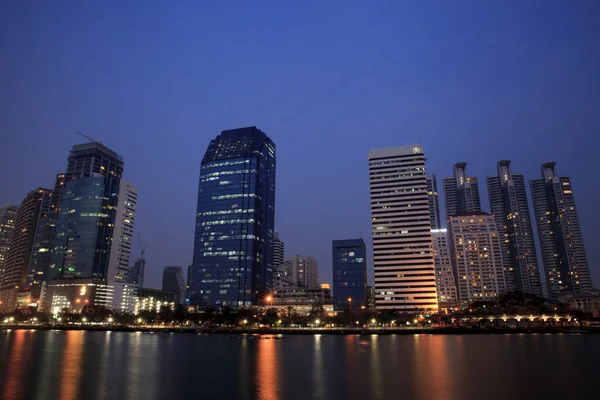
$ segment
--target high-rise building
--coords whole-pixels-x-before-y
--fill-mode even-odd
[[[478,212],[476,213],[460,213],[450,218],[448,231],[450,235],[452,261],[454,262],[454,270],[459,302],[463,304],[479,301],[495,301],[501,293],[505,292],[504,272],[502,262],[502,256],[499,235],[494,217],[486,213]]]
[[[460,212],[477,212],[481,211],[481,205],[478,186],[478,181],[476,177],[469,177],[467,173],[466,162],[455,163],[453,170],[453,177],[449,177],[443,178],[444,193],[446,204],[446,220]]]
[[[264,133],[255,127],[225,130],[210,143],[201,163],[197,209],[191,293],[190,304],[203,307],[214,306],[219,307],[228,306],[235,307],[254,304],[263,294],[271,289],[273,278],[275,195],[275,145]]]
[[[448,244],[446,229],[435,229],[431,231],[432,233],[432,239],[434,258],[438,301],[440,309],[448,309],[457,306],[457,292],[450,251]]]
[[[33,247],[40,211],[45,196],[50,192],[49,189],[39,188],[30,192],[25,198],[18,209],[14,221],[14,228],[9,243],[9,247],[4,260],[4,269],[0,279],[0,311],[11,312],[17,307],[17,296],[18,292],[23,290],[27,282],[29,264]],[[27,297],[23,297],[25,301],[32,302]]]
[[[121,179],[119,186],[118,199],[115,216],[109,262],[109,267],[107,277],[108,281],[119,282],[128,282],[129,268],[136,208],[138,195],[136,187]]]
[[[18,208],[18,206],[7,206],[0,208],[0,280],[3,275],[5,259],[7,253],[10,245],[10,240],[12,236],[16,217]]]
[[[292,259],[293,271],[295,271],[296,280],[295,281],[298,287],[313,288],[319,287],[318,268],[318,262],[314,257],[310,256],[295,255]]]
[[[424,151],[420,145],[410,145],[391,148],[374,149],[369,152],[369,168],[376,299],[378,309],[393,309],[405,311],[436,311],[438,307],[437,301],[436,282],[432,247],[431,226]]]
[[[333,291],[334,309],[341,310],[348,308],[350,304],[358,307],[367,305],[366,292],[367,281],[366,262],[366,247],[363,239],[351,239],[347,240],[334,240],[332,243],[333,265]]]
[[[186,287],[185,298],[186,304],[189,304],[192,284],[192,279],[193,275],[192,274],[193,266],[192,264],[188,265],[186,280]]]
[[[48,274],[49,280],[74,279],[108,279],[109,262],[113,243],[119,198],[120,179],[109,176],[93,176],[69,181],[61,195],[60,212],[57,222],[55,243]],[[117,243],[114,243],[115,252]]]
[[[542,291],[532,225],[526,191],[525,180],[523,174],[514,174],[511,169],[510,160],[499,161],[497,166],[498,176],[488,177],[487,181],[491,212],[494,216],[500,237],[500,244],[502,248],[504,273],[507,292],[517,291],[542,296]]]
[[[186,293],[182,266],[165,266],[163,270],[162,285],[162,290],[166,292],[170,292],[175,294],[175,300],[177,304],[185,304],[185,291]]]
[[[275,268],[283,264],[285,260],[285,249],[284,242],[280,240],[279,235],[277,231],[275,231],[274,243],[273,258],[273,265]]]
[[[429,203],[429,208],[431,225],[431,229],[440,229],[441,227],[440,219],[439,202],[439,198],[437,184],[437,179],[435,174],[431,174],[427,176],[427,188]]]
[[[70,181],[95,176],[105,176],[120,179],[123,173],[124,163],[122,157],[99,142],[91,142],[73,146],[70,151],[66,172],[57,174],[54,189],[48,196],[47,206],[41,212],[34,245],[34,249],[29,269],[28,287],[33,299],[39,297],[41,282],[54,277],[48,276],[53,253],[55,248],[56,230],[59,216],[62,194]]]
[[[136,284],[140,289],[144,287],[144,283],[145,263],[146,259],[140,257],[135,260],[134,264],[130,268],[128,275],[128,279],[129,283]]]
[[[572,183],[569,177],[557,175],[554,161],[542,164],[542,178],[530,180],[534,209],[549,295],[552,300],[556,301],[559,294],[566,293],[578,294],[592,291],[592,284],[581,230],[574,197]]]

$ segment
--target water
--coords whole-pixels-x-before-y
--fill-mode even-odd
[[[431,335],[397,336],[378,335],[368,336],[287,336],[280,340],[225,335],[60,331],[13,331],[0,331],[0,399],[145,399],[388,399],[559,399],[598,398],[597,390],[593,390],[600,372],[600,335],[485,335],[453,336]]]

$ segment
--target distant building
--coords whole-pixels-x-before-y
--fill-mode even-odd
[[[282,306],[291,305],[295,306],[304,305],[321,304],[319,305],[328,304],[332,302],[330,289],[326,288],[317,287],[315,288],[296,288],[277,290],[273,290],[273,300],[272,302],[274,306]]]
[[[18,207],[19,206],[8,206],[0,208],[0,281],[4,273],[4,268],[6,255],[10,246],[10,241],[13,233]]]
[[[559,295],[568,293],[575,294],[584,294],[592,291],[592,283],[572,186],[569,176],[559,176],[556,172],[556,163],[550,162],[542,165],[542,178],[531,180],[530,182],[543,262],[546,274],[546,280],[550,299],[555,301]]]
[[[319,287],[318,270],[318,265],[317,261],[314,257],[310,256],[295,255],[292,259],[287,261],[284,263],[287,275],[293,277],[295,286],[302,288],[315,288]]]
[[[448,230],[450,238],[452,259],[454,263],[455,280],[458,291],[458,300],[462,305],[476,301],[495,301],[501,293],[505,293],[505,284],[499,235],[494,217],[484,212],[478,213],[459,213],[454,216],[450,217]]]
[[[334,240],[332,243],[333,265],[333,285],[334,307],[337,310],[342,310],[348,307],[350,301],[354,307],[366,306],[366,285],[367,281],[366,270],[366,247],[363,239],[351,239],[349,240]]]
[[[450,254],[450,248],[448,244],[447,233],[447,229],[437,229],[432,231],[433,248],[434,256],[438,302],[441,309],[447,309],[455,307],[458,302],[456,286],[452,263],[452,258]]]
[[[18,209],[14,221],[14,226],[7,251],[4,260],[3,274],[0,277],[0,311],[5,312],[13,312],[17,307],[17,293],[24,290],[27,283],[30,260],[35,238],[36,229],[43,201],[45,197],[50,191],[47,189],[39,188],[28,193]],[[28,297],[23,297],[23,300],[28,303],[32,303]]]
[[[410,312],[430,311],[435,312],[438,308],[434,262],[431,241],[431,230],[430,211],[427,180],[425,168],[425,155],[421,145],[409,145],[391,148],[372,149],[369,154],[370,196],[372,225],[375,283],[377,310],[398,310]]]
[[[211,142],[201,162],[197,209],[190,305],[202,307],[236,307],[256,304],[265,292],[271,291],[273,279],[275,196],[275,145],[267,135],[255,127],[225,130]]]
[[[296,281],[290,272],[292,269],[292,262],[293,261],[289,260],[277,266],[274,271],[273,276],[273,290],[277,290],[293,288],[297,287]]]
[[[285,260],[285,249],[284,242],[280,240],[278,231],[275,231],[274,245],[273,258],[273,265],[275,268],[283,264]]]
[[[184,280],[183,271],[182,267],[178,266],[166,266],[163,270],[162,287],[162,291],[174,293],[176,304],[185,304],[185,285]]]
[[[561,303],[566,304],[573,310],[577,310],[592,313],[594,317],[600,317],[600,292],[596,290],[592,290],[589,292],[575,293],[561,292],[556,299]]]
[[[193,274],[192,275],[193,266],[191,263],[188,267],[187,275],[186,280],[186,284],[185,303],[189,305],[192,284]]]
[[[487,182],[491,211],[495,219],[500,237],[500,243],[503,257],[504,273],[507,291],[517,291],[542,296],[541,282],[539,272],[532,225],[527,197],[524,174],[513,174],[511,168],[511,163],[508,159],[498,162],[497,168],[498,176],[488,177]]]
[[[440,229],[441,227],[439,205],[439,197],[437,183],[437,179],[435,174],[431,174],[427,176],[427,188],[429,203],[430,218],[431,224],[431,229]]]
[[[167,306],[174,310],[177,302],[175,293],[168,291],[146,288],[139,289],[137,301],[135,305],[134,313],[137,314],[142,311],[154,311],[158,313],[162,306]]]
[[[135,260],[134,265],[130,267],[128,277],[129,282],[137,285],[140,289],[143,288],[144,283],[145,265],[145,258],[139,258]]]

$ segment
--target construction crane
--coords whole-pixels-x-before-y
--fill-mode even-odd
[[[139,242],[140,242],[141,250],[141,257],[140,257],[143,261],[144,257],[145,251],[146,248],[143,241],[142,240],[140,235],[138,234],[137,234]]]
[[[97,142],[101,144],[103,143],[98,141],[97,141],[90,137],[80,132],[76,132],[76,133],[92,142]]]

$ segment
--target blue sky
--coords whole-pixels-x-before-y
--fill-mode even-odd
[[[81,131],[101,141],[125,157],[125,178],[138,186],[140,194],[135,228],[147,244],[148,285],[159,287],[162,265],[186,265],[191,262],[200,160],[210,140],[224,129],[255,125],[268,134],[277,145],[276,225],[286,245],[286,256],[306,254],[318,257],[322,281],[331,281],[331,240],[360,237],[371,243],[367,154],[370,148],[422,143],[428,158],[428,172],[447,177],[455,161],[468,161],[470,173],[481,179],[494,174],[497,160],[512,159],[514,172],[524,172],[527,179],[539,176],[541,162],[556,160],[558,172],[572,177],[589,260],[596,286],[600,285],[600,245],[596,231],[600,218],[593,208],[600,196],[594,165],[600,122],[600,5],[595,1],[432,1],[428,2],[368,1],[291,2],[271,1],[133,1],[123,2],[33,1],[0,3],[0,75],[3,79],[0,94],[0,177],[3,181],[0,204],[19,203],[28,190],[38,186],[52,187],[55,174],[65,170],[69,147],[83,140],[74,132]],[[489,211],[484,187],[484,208]]]

